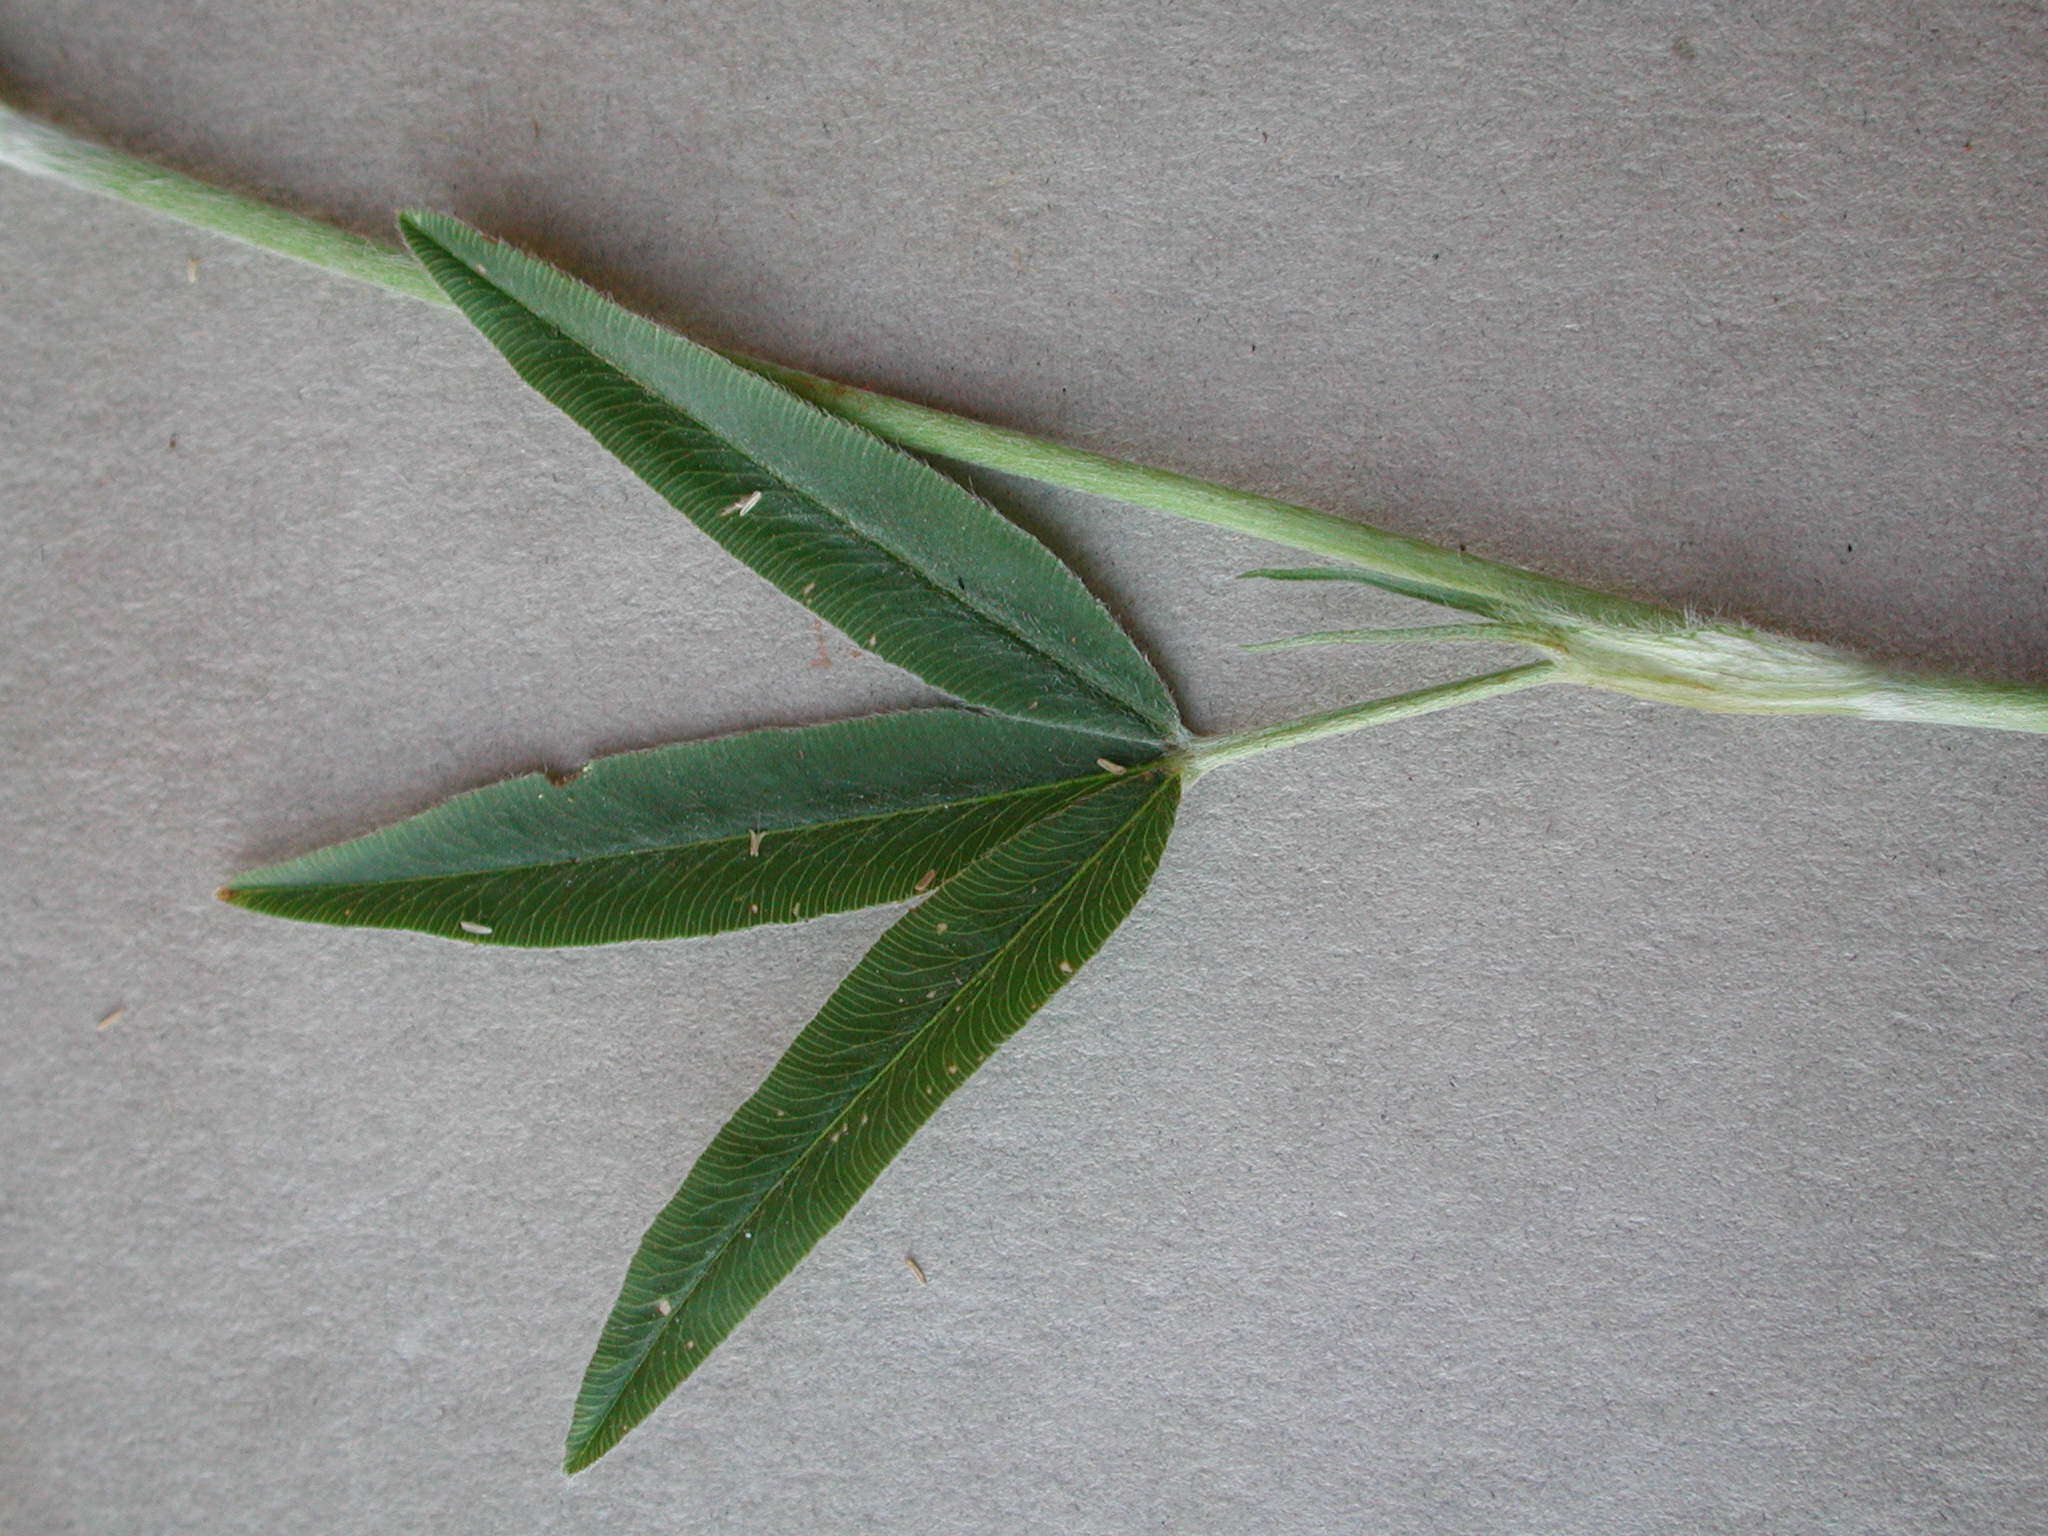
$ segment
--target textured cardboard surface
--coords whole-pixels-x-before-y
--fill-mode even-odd
[[[261,921],[211,901],[222,878],[516,770],[751,725],[832,718],[923,697],[726,560],[533,397],[457,321],[47,185],[0,179],[0,723],[9,768],[0,1057],[0,1528],[32,1532],[2016,1532],[2046,1525],[2047,748],[2038,738],[1703,717],[1571,693],[1529,695],[1263,761],[1199,785],[1149,901],[1082,978],[948,1106],[856,1212],[660,1415],[582,1479],[555,1472],[571,1394],[631,1246],[684,1167],[888,914],[687,944],[524,956]],[[2038,5],[1604,6],[1568,4],[824,5],[0,0],[0,79],[130,147],[375,228],[422,202],[521,240],[709,339],[1597,581],[1949,665],[2048,674],[2042,440],[2044,41]],[[979,475],[975,483],[1072,558],[1167,668],[1199,729],[1226,729],[1452,674],[1469,656],[1238,653],[1239,641],[1405,613],[1396,601],[1232,582],[1271,546]]]

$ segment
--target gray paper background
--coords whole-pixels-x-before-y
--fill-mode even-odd
[[[570,1400],[633,1243],[696,1153],[890,914],[672,945],[524,955],[262,921],[211,899],[230,872],[369,828],[494,777],[651,743],[900,706],[927,696],[737,568],[532,395],[457,320],[53,186],[0,176],[0,705],[7,772],[0,1136],[0,1527],[9,1532],[2021,1532],[2048,1525],[2046,741],[1985,733],[1718,718],[1560,690],[1267,758],[1199,785],[1149,898],[1096,963],[944,1110],[852,1216],[651,1423],[573,1483],[556,1471]],[[382,232],[397,205],[439,206],[534,248],[708,340],[1597,582],[1953,667],[2048,676],[2043,520],[2044,20],[2040,4],[745,4],[346,0],[0,0],[0,76],[48,109],[147,154]],[[1421,616],[1395,599],[1233,581],[1284,550],[980,473],[973,482],[1074,561],[1166,668],[1198,729],[1222,731],[1458,674],[1486,653],[1240,653],[1244,640]]]

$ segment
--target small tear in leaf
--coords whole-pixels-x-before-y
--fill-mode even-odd
[[[462,931],[474,935],[489,935],[493,931],[491,927],[471,920],[464,919],[459,921],[458,925]]]

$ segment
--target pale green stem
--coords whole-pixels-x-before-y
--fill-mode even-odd
[[[724,354],[833,412],[907,448],[1140,505],[1298,548],[1412,584],[1470,597],[1546,634],[1572,682],[1691,707],[1749,713],[1840,713],[1869,718],[2048,732],[2048,688],[1900,674],[1841,652],[1734,625],[1701,624],[1666,607],[1615,596],[1297,505],[1051,442],[728,351]],[[248,195],[215,187],[92,142],[0,102],[0,164],[122,199],[198,227],[426,302],[448,307],[449,301],[409,256],[394,247]],[[1479,638],[1436,631],[1416,638]]]
[[[1297,505],[1058,444],[728,351],[727,356],[877,434],[912,449],[1172,513],[1396,576],[1520,606],[1536,606],[1611,624],[1667,615],[1669,610],[1614,596]],[[403,251],[256,198],[207,184],[98,144],[0,102],[0,163],[144,206],[171,218],[417,299],[446,306],[450,302]]]
[[[737,360],[829,410],[905,447],[1176,515],[1339,560],[1383,574],[1519,608],[1539,608],[1603,623],[1624,624],[1670,617],[1670,609],[1604,593],[1306,507],[1053,442],[738,355]]]
[[[1896,676],[1889,680],[1887,700],[1881,706],[1863,711],[1862,718],[2048,734],[2048,690],[2033,686],[1966,679],[1923,678]]]
[[[1561,668],[1547,660],[1340,708],[1244,732],[1199,739],[1180,755],[1184,773],[1191,780],[1226,764],[1267,752],[1519,691],[1559,680]]]
[[[2048,688],[1903,672],[1844,649],[1727,623],[1631,628],[1517,623],[1522,639],[1559,659],[1565,681],[1669,704],[1717,712],[1777,715],[1838,715],[1873,721],[1904,722],[2048,733]]]
[[[247,195],[220,188],[89,141],[0,101],[0,164],[128,201],[176,220],[414,298],[447,306],[449,301],[413,259],[399,249]]]
[[[1375,643],[1390,644],[1444,642],[1476,642],[1502,644],[1526,643],[1513,628],[1493,622],[1426,626],[1323,631],[1244,645],[1245,651],[1261,653],[1332,644]]]

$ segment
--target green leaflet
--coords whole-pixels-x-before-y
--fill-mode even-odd
[[[909,898],[949,878],[985,851],[1113,777],[1106,763],[1126,768],[1156,754],[1121,742],[949,708],[872,717],[798,729],[765,730],[601,759],[564,784],[534,774],[477,790],[372,834],[245,874],[221,895],[240,906],[288,918],[348,925],[412,929],[487,944],[550,946],[701,935]]]
[[[1108,613],[1045,547],[932,467],[798,398],[792,392],[620,307],[573,279],[446,216],[409,212],[399,220],[404,237],[430,275],[526,379],[728,551],[873,652],[964,700],[1009,715],[1155,744],[1180,740],[1181,724],[1164,684]]]
[[[848,1210],[934,1110],[1104,942],[1145,891],[1172,824],[1181,788],[1175,772],[1153,769],[1133,773],[1063,809],[985,856],[896,923],[856,966],[750,1099],[715,1137],[641,1244],[583,1382],[568,1442],[566,1469],[576,1472],[598,1459],[673,1390]]]

